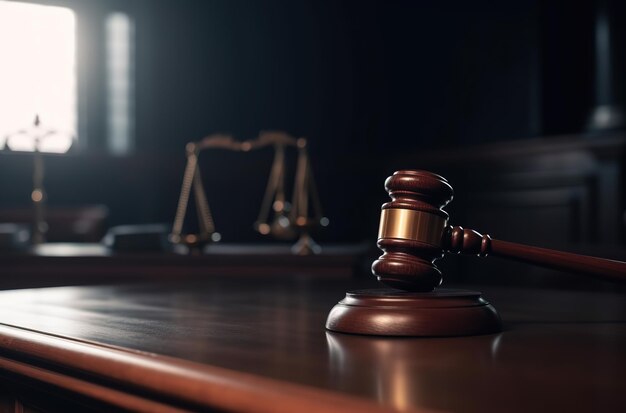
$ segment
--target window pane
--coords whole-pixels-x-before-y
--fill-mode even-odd
[[[13,135],[9,143],[14,150],[33,150],[35,145],[32,126],[36,115],[41,119],[41,131],[53,130],[58,133],[41,136],[40,149],[47,152],[66,152],[76,135],[77,124],[75,37],[75,17],[73,12],[66,8],[5,1],[0,1],[0,131],[1,147],[4,147],[6,136]],[[28,133],[16,133],[26,129]]]
[[[108,110],[108,145],[111,152],[120,155],[129,153],[132,145],[133,120],[133,76],[133,22],[127,14],[116,12],[108,16],[106,23],[107,74]]]

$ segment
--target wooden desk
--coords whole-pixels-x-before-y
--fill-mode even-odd
[[[355,281],[308,278],[214,277],[192,284],[159,283],[116,286],[64,287],[0,292],[0,367],[2,374],[0,411],[113,411],[117,408],[150,412],[191,411],[282,412],[355,412],[444,410],[464,412],[591,411],[626,411],[626,298],[622,295],[603,292],[590,293],[489,287],[484,294],[499,310],[506,324],[503,334],[444,339],[378,338],[329,333],[323,328],[326,314],[348,289],[366,286]]]
[[[158,280],[187,282],[214,275],[258,276],[275,275],[290,276],[307,274],[323,277],[348,278],[361,268],[367,249],[362,245],[357,244],[343,245],[324,245],[322,254],[316,255],[298,256],[291,253],[289,244],[246,245],[242,244],[215,244],[208,247],[203,255],[186,255],[162,251],[116,252],[100,244],[50,243],[36,246],[21,252],[0,252],[0,289],[119,283],[134,281],[154,282]]]

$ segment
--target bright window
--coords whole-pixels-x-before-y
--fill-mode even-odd
[[[109,15],[105,22],[106,48],[107,94],[108,114],[107,118],[108,134],[108,146],[111,153],[121,155],[129,153],[132,149],[133,125],[133,87],[133,65],[134,26],[132,20],[126,13],[114,12]]]
[[[75,15],[70,9],[66,8],[5,1],[0,1],[0,149],[7,147],[12,150],[33,151],[39,141],[39,151],[65,153],[76,139],[77,129],[77,107],[75,35]],[[37,115],[42,123],[38,129],[33,127],[34,119]]]

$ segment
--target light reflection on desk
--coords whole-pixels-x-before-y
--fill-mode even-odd
[[[501,334],[458,338],[396,338],[364,336],[327,332],[326,337],[330,356],[329,361],[334,384],[338,388],[349,392],[356,382],[361,386],[367,386],[370,393],[375,394],[380,404],[389,405],[400,411],[410,410],[416,406],[424,406],[455,410],[453,405],[437,405],[442,399],[436,393],[451,391],[447,385],[445,371],[452,369],[467,369],[468,374],[493,364],[498,354]]]

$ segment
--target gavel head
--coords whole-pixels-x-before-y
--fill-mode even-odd
[[[453,190],[444,177],[425,171],[403,170],[396,172],[386,180],[385,187],[392,200],[382,206],[381,218],[377,245],[385,253],[372,264],[372,271],[379,281],[391,287],[407,291],[430,292],[442,282],[442,274],[434,264],[435,260],[442,257],[443,253],[442,239],[448,223],[448,214],[441,209],[452,200]]]

